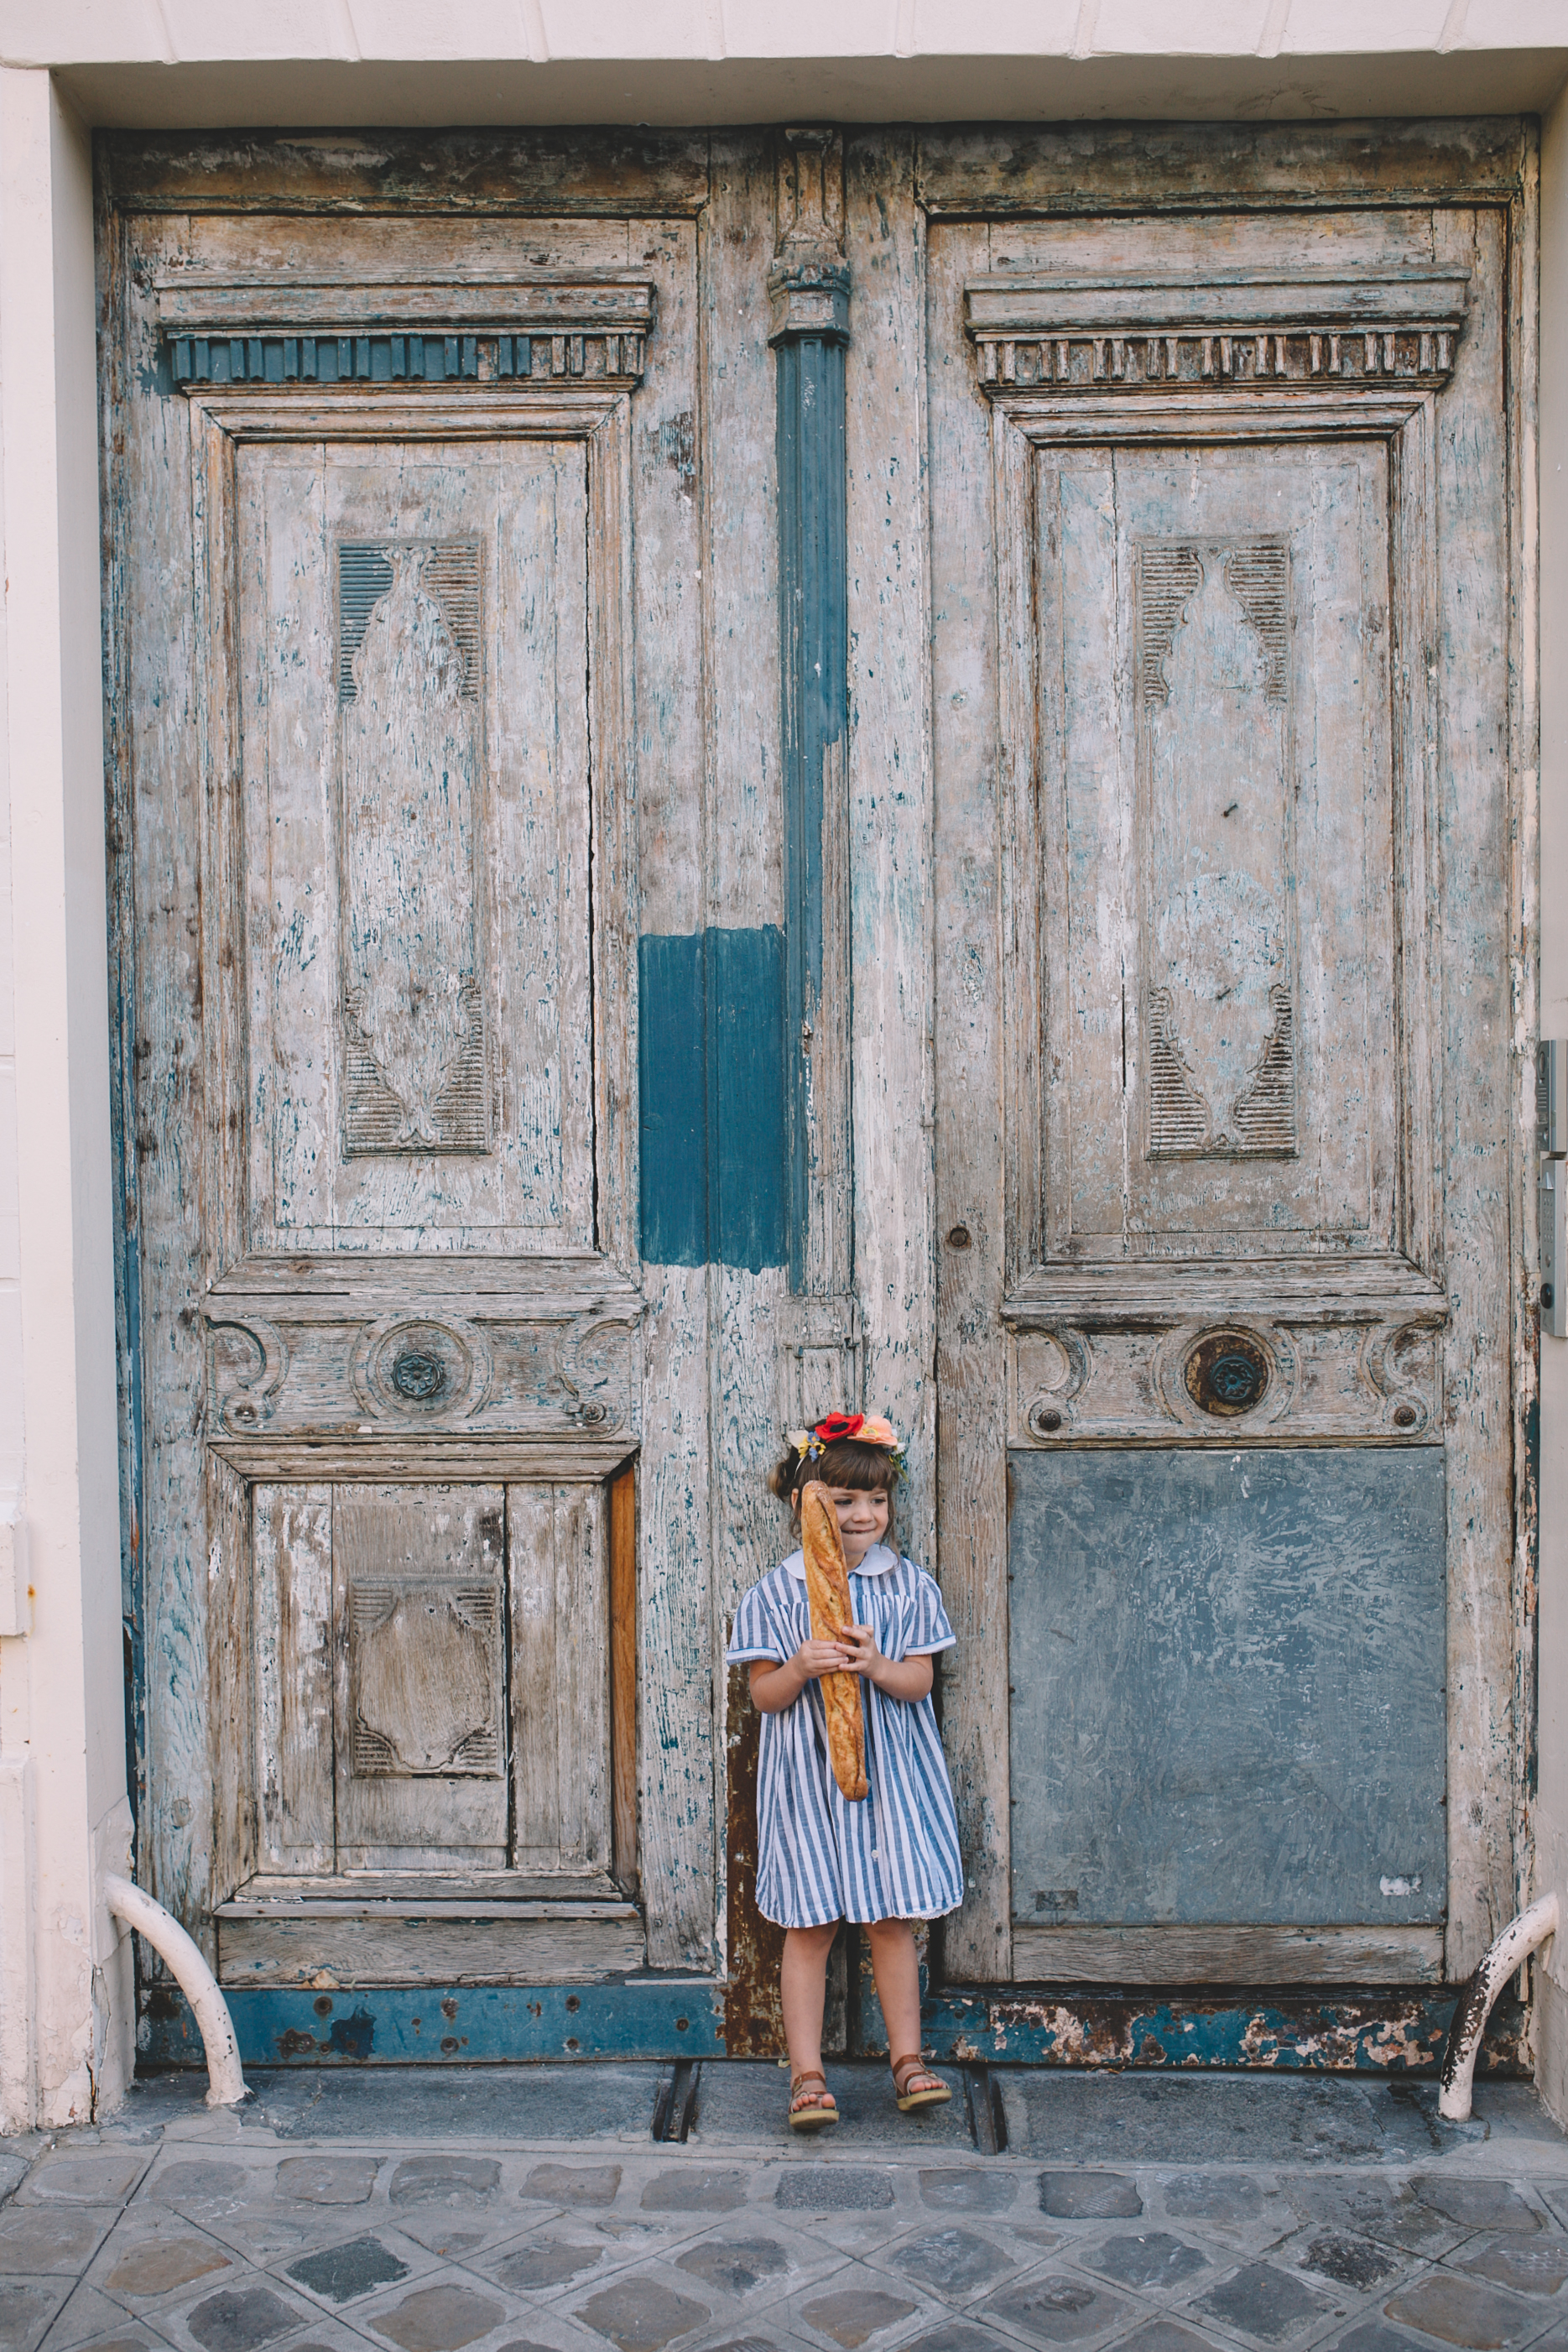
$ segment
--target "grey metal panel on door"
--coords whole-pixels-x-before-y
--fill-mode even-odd
[[[1433,1448],[1327,1448],[1212,1453],[1192,1448],[1010,1456],[1012,1902],[1014,1926],[1370,1923],[1388,1927],[1440,1921],[1446,1902],[1444,1454]]]

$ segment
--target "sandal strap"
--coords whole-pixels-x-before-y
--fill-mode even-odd
[[[925,2063],[921,2053],[917,2052],[892,2058],[889,2063],[895,2083],[904,2069],[915,2069],[924,2073],[931,2072]]]
[[[826,2076],[819,2070],[807,2070],[791,2076],[790,2087],[791,2098],[803,2084],[814,2082],[821,2084],[826,2089]]]

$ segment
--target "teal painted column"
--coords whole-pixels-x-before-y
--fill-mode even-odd
[[[843,162],[841,138],[830,129],[786,130],[778,144],[778,238],[769,282],[776,359],[784,863],[784,1014],[788,1253],[790,1294],[798,1302],[789,1349],[796,1391],[785,1402],[805,1413],[858,1402],[858,1328],[853,1301],[847,744],[848,730],[845,372],[851,281],[843,248]]]

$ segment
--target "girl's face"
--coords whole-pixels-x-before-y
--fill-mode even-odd
[[[836,1511],[846,1564],[852,1570],[859,1566],[870,1549],[883,1541],[887,1530],[890,1513],[889,1496],[886,1489],[867,1491],[844,1488],[826,1489]],[[800,1507],[800,1491],[792,1496],[792,1506],[798,1517]]]

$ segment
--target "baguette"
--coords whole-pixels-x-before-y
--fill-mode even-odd
[[[836,1512],[826,1487],[819,1481],[810,1481],[802,1489],[800,1507],[802,1545],[812,1638],[835,1641],[853,1620],[853,1607]],[[869,1790],[864,1759],[864,1719],[859,1675],[837,1670],[819,1677],[825,1709],[829,1755],[837,1784],[847,1801],[863,1801]]]

